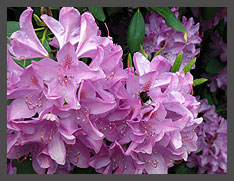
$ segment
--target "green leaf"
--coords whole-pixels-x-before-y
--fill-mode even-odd
[[[185,163],[178,165],[175,170],[176,174],[197,174],[197,169],[195,168],[189,168],[185,165],[187,164]]]
[[[87,8],[85,7],[76,7],[77,10],[78,8],[78,10],[81,14],[87,10]]]
[[[140,51],[147,59],[148,57],[141,44],[140,45]]]
[[[181,65],[183,57],[182,53],[179,53],[177,56],[175,61],[170,71],[171,72],[175,72],[179,71],[179,69]]]
[[[10,105],[13,101],[15,99],[11,99],[7,100],[7,105]]]
[[[17,174],[36,174],[36,173],[33,168],[32,165],[32,161],[28,159],[25,160],[21,163],[20,163],[16,160],[14,160],[14,162],[17,168]],[[21,157],[20,159],[22,159]]]
[[[153,56],[152,59],[158,55],[160,54],[163,49],[162,47],[161,49],[156,52]]]
[[[224,23],[224,19],[220,20],[217,26],[217,30],[220,36],[222,37],[223,35],[225,24]]]
[[[131,53],[129,53],[128,56],[128,62],[129,68],[132,67],[133,67],[132,58]]]
[[[204,97],[208,100],[208,104],[211,105],[215,104],[214,103],[214,101],[213,101],[211,93],[207,90]]]
[[[34,58],[32,59],[19,60],[15,60],[13,59],[17,64],[23,68],[25,68],[31,64],[31,61],[39,61],[44,58]]]
[[[199,79],[195,79],[193,82],[193,86],[196,86],[202,84],[207,81],[209,80],[205,78],[201,78]]]
[[[60,7],[49,7],[51,11],[52,10],[60,10]]]
[[[105,15],[102,7],[88,7],[88,9],[93,15],[97,20],[104,22],[106,20],[106,16]]]
[[[116,14],[121,11],[122,7],[106,7],[105,9],[108,15],[111,16],[115,15]]]
[[[52,52],[51,54],[51,50],[48,40],[49,39],[45,39],[43,43],[42,44],[47,51],[51,59],[53,59],[54,58]]]
[[[205,69],[207,73],[214,74],[216,74],[220,72],[225,66],[225,64],[221,62],[218,58],[214,58],[210,60],[208,64],[207,64]]]
[[[219,9],[219,7],[203,7],[202,6],[201,11],[202,18],[206,20],[212,18],[214,16],[215,16]]]
[[[185,66],[183,70],[185,74],[190,71],[193,66],[194,65],[196,61],[196,57],[194,58]]]
[[[127,36],[127,43],[129,48],[132,54],[139,50],[140,46],[143,42],[145,37],[145,26],[144,19],[139,9],[138,9],[132,17],[128,27]]]
[[[169,8],[165,7],[151,7],[151,9],[155,12],[160,14],[164,19],[167,25],[170,26],[170,27],[175,29],[180,32],[184,32],[186,31],[182,23],[177,19],[175,15]]]
[[[7,35],[9,38],[12,34],[13,33],[18,30],[20,29],[19,22],[13,21],[7,21]],[[7,43],[11,43],[10,42],[7,38]]]

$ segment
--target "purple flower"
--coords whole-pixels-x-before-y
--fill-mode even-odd
[[[130,92],[129,92],[134,98],[139,100],[138,96],[139,92],[146,91],[151,100],[150,103],[146,105],[140,101],[137,102],[142,106],[136,117],[126,121],[132,130],[132,134],[130,137],[132,141],[126,152],[127,155],[135,153],[152,156],[155,145],[161,145],[163,150],[167,150],[168,154],[162,157],[167,160],[180,160],[182,159],[187,160],[188,154],[197,149],[196,143],[197,141],[197,137],[194,129],[202,122],[202,118],[197,118],[198,112],[199,104],[194,97],[190,95],[193,82],[193,78],[189,72],[185,76],[183,71],[172,73],[168,72],[171,66],[168,60],[159,55],[157,56],[150,62],[142,55],[136,52],[133,58],[137,73],[140,77],[130,77],[127,83],[127,87]],[[161,173],[166,173],[165,169],[168,165],[164,165],[164,169],[162,169]],[[156,168],[155,173],[159,173],[159,172]]]
[[[34,71],[31,65],[24,69],[22,74],[20,76],[20,81],[18,85],[18,88],[14,90],[11,94],[8,95],[8,99],[14,99],[14,100],[8,107],[8,120],[11,120],[25,118],[29,118],[49,107],[52,106],[52,100],[48,100],[45,96],[43,92],[43,89],[44,85],[43,85],[41,80],[37,74]]]
[[[54,99],[61,99],[60,108],[63,109],[67,109],[67,110],[71,108],[78,109],[80,108],[80,104],[77,98],[77,89],[79,88],[79,84],[83,80],[89,79],[94,80],[104,77],[104,73],[100,70],[91,70],[83,61],[79,61],[75,53],[74,46],[73,47],[69,41],[58,51],[57,56],[58,62],[54,61],[51,59],[44,59],[38,62],[33,62],[32,64],[33,68],[38,75],[40,75],[41,79],[43,80],[44,88],[47,98]]]
[[[204,98],[201,102],[201,106],[199,112],[203,113],[203,117],[204,121],[196,130],[198,137],[198,150],[189,155],[187,166],[192,167],[198,166],[198,173],[203,173],[207,172],[209,174],[223,173],[227,173],[227,121],[220,116],[215,112],[215,106],[208,105],[208,101]]]
[[[21,14],[19,22],[20,24],[20,30],[13,33],[10,38],[14,40],[9,41],[11,45],[9,49],[11,53],[15,56],[15,59],[28,59],[42,57],[49,57],[48,53],[42,45],[39,40],[34,30],[32,23],[32,18],[33,10],[29,7]]]
[[[17,89],[20,83],[20,77],[23,72],[23,68],[22,68],[15,62],[14,61],[12,57],[9,53],[8,48],[9,50],[9,44],[7,47],[7,95],[8,95],[13,92]]]
[[[163,48],[160,54],[166,58],[170,61],[171,65],[173,64],[177,56],[181,52],[183,55],[183,60],[180,69],[183,69],[187,63],[191,61],[191,60],[200,53],[200,49],[195,47],[201,43],[201,39],[199,36],[199,22],[195,26],[193,18],[186,19],[186,17],[182,17],[182,22],[185,28],[187,36],[187,42],[185,42],[184,35],[182,32],[178,32],[170,27],[166,24],[164,19],[158,14],[152,12],[149,17],[149,23],[146,23],[146,30],[145,28],[146,36],[143,45],[144,50],[146,51],[147,55],[151,57],[151,54],[156,52]],[[173,9],[173,12],[177,14],[176,9]]]
[[[109,174],[113,173],[116,174],[138,174],[140,173],[140,169],[143,165],[138,163],[130,156],[125,155],[125,148],[121,146],[118,142],[114,142],[113,144],[108,147],[103,147],[99,154],[98,154],[91,158],[89,163],[98,173]]]

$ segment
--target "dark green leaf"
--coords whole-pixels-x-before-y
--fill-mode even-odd
[[[122,7],[106,7],[105,9],[108,15],[111,16],[116,14],[121,11]]]
[[[219,7],[202,7],[201,10],[202,18],[206,20],[211,18],[216,15],[216,14],[219,9]]]
[[[106,18],[106,16],[105,15],[102,7],[88,7],[88,9],[93,15],[97,20],[104,22]]]
[[[129,53],[128,56],[128,62],[129,68],[133,66],[131,53]]]
[[[197,169],[193,168],[189,168],[185,165],[187,164],[185,163],[178,165],[175,170],[176,174],[197,174]]]
[[[205,69],[207,73],[214,74],[216,74],[220,72],[225,66],[225,64],[221,62],[218,58],[214,58],[210,60],[208,64],[207,64]]]
[[[193,82],[193,86],[196,86],[202,84],[208,80],[209,79],[203,78],[199,78],[201,79],[195,79]]]
[[[78,8],[78,10],[81,14],[87,10],[87,8],[85,7],[76,7],[77,10]]]
[[[183,57],[182,53],[179,53],[177,56],[175,61],[170,71],[171,72],[175,72],[179,71],[179,69],[181,65]]]
[[[10,105],[13,101],[15,99],[11,99],[7,100],[7,105]]]
[[[213,101],[211,93],[208,91],[206,91],[205,97],[208,101],[209,106],[210,105],[213,105],[214,103],[214,101]]]
[[[132,17],[130,23],[128,27],[127,36],[127,43],[129,48],[132,54],[139,50],[140,46],[143,42],[145,37],[145,26],[144,19],[139,9],[138,9]]]
[[[48,36],[43,42],[42,44],[47,51],[51,59],[53,59],[53,53],[52,55],[51,50],[48,40]]]
[[[224,19],[223,19],[221,20],[220,20],[218,25],[217,26],[217,30],[220,36],[222,37],[223,35],[225,24],[224,23]]]
[[[184,32],[186,31],[182,23],[177,19],[175,15],[169,8],[165,7],[151,7],[154,12],[155,10],[155,12],[160,14],[164,19],[167,25],[175,29],[180,32]]]
[[[28,159],[25,160],[21,163],[20,163],[16,160],[14,160],[14,162],[17,168],[17,174],[36,174],[36,173],[33,168],[32,165],[32,161],[31,161]]]
[[[14,32],[20,29],[19,22],[13,21],[7,21],[7,35],[9,38],[12,34]],[[7,43],[10,43],[8,39],[7,38]]]
[[[19,60],[15,60],[13,59],[17,64],[23,68],[25,68],[31,64],[31,61],[39,61],[43,58],[33,58],[35,59],[31,59]]]
[[[196,61],[196,57],[194,58],[185,66],[183,70],[185,74],[190,71],[193,66],[194,65]]]

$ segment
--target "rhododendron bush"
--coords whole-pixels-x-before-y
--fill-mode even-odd
[[[210,174],[227,173],[227,118],[226,114],[227,70],[226,40],[227,28],[227,8],[162,8],[158,7],[142,8],[61,7],[46,7],[34,8],[8,8],[7,37],[7,174],[26,173],[49,174],[93,173],[108,174],[141,174],[206,173]]]

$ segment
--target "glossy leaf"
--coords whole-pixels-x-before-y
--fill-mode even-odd
[[[183,57],[182,53],[179,53],[177,56],[175,61],[172,67],[170,72],[175,72],[179,71],[179,69],[181,65]]]
[[[128,27],[127,36],[127,43],[129,48],[132,54],[138,51],[140,47],[140,44],[142,44],[144,40],[145,36],[145,26],[144,19],[139,9],[138,9],[132,17],[130,23]]]
[[[195,79],[193,82],[193,86],[196,86],[202,84],[207,81],[209,80],[205,78],[198,78],[200,79]]]
[[[189,168],[185,165],[187,164],[185,163],[178,165],[175,170],[175,173],[178,174],[197,174],[197,169],[195,168]]]
[[[102,7],[88,7],[88,9],[93,15],[97,20],[104,22],[106,20],[106,16],[105,15]]]
[[[7,100],[7,105],[10,105],[13,101],[15,99],[11,99]]]
[[[210,60],[208,64],[207,64],[205,69],[207,73],[214,74],[216,74],[220,72],[225,66],[225,64],[221,62],[218,58],[214,58]]]
[[[17,168],[17,174],[36,174],[36,173],[33,168],[32,165],[32,161],[28,159],[25,160],[21,163],[20,163],[16,160],[14,160],[14,162]],[[20,159],[22,159],[21,157]]]
[[[13,21],[7,21],[7,36],[10,37],[11,35],[11,34],[20,29],[19,22]]]
[[[128,56],[128,64],[129,68],[132,67],[133,67],[132,58],[131,53],[129,53]]]
[[[196,57],[194,58],[185,66],[183,70],[185,74],[191,70],[193,66],[196,62]]]
[[[155,12],[160,14],[164,19],[167,25],[170,26],[170,27],[175,29],[180,32],[184,32],[186,31],[182,23],[178,20],[173,12],[167,7],[151,7],[151,9]]]

